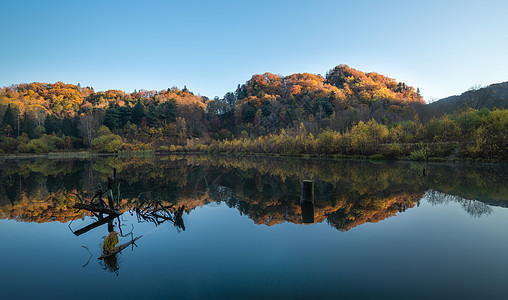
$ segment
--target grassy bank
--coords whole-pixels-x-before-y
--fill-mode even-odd
[[[123,157],[148,157],[153,156],[157,153],[151,150],[144,150],[140,151],[120,151],[113,153],[102,153],[94,151],[76,151],[58,152],[40,153],[36,154],[30,153],[24,153],[6,154],[0,155],[0,158],[5,159],[28,159],[37,158],[60,159],[88,159],[96,157],[112,156]]]

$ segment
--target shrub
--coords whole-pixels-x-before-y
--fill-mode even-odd
[[[93,148],[101,152],[116,152],[116,151],[120,150],[123,144],[121,137],[117,135],[113,134],[109,134],[107,135],[103,135],[93,139],[92,144]]]
[[[111,134],[111,130],[106,126],[102,125],[104,126],[101,126],[97,133],[98,133],[99,136],[107,135]]]
[[[29,142],[23,150],[27,152],[42,153],[46,153],[51,151],[55,149],[54,148],[51,144],[44,141],[42,139],[34,139]]]
[[[371,155],[370,158],[372,160],[384,160],[387,158],[384,155],[380,154],[373,154],[375,155]]]
[[[385,146],[382,152],[384,156],[388,157],[386,158],[394,159],[400,157],[404,155],[404,151],[402,145],[398,143],[394,143],[386,145]]]
[[[111,253],[114,249],[116,245],[118,242],[118,237],[116,232],[114,231],[112,231],[108,236],[104,238],[103,245],[103,255],[107,255]]]
[[[17,140],[13,138],[4,136],[0,136],[0,149],[4,151],[2,152],[12,152],[17,149],[18,144]]]
[[[428,159],[428,152],[426,148],[420,148],[420,149],[412,151],[410,154],[410,158],[413,160],[416,160],[423,161]]]

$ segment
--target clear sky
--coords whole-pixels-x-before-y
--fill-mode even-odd
[[[338,64],[345,64],[365,72],[374,71],[419,88],[426,100],[462,93],[473,85],[486,85],[508,80],[508,0],[458,1],[360,1],[295,1],[210,1],[41,1],[5,0],[0,3],[0,86],[29,82],[62,82],[92,86],[95,90],[118,89],[129,92],[135,89],[159,90],[174,86],[182,88],[185,84],[192,91],[208,97],[222,96],[246,81],[254,74],[269,72],[284,75],[301,72],[324,74]]]

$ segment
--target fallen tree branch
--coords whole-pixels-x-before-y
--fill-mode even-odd
[[[115,247],[110,252],[106,254],[106,253],[99,257],[98,259],[101,260],[109,257],[115,255],[123,250],[129,246],[129,245],[134,244],[134,242],[142,237],[142,235],[135,238],[128,242]]]
[[[112,215],[121,215],[122,213],[116,210],[111,209],[94,205],[85,204],[81,203],[76,203],[73,207],[77,209],[82,209],[94,212],[98,212],[107,214]]]
[[[111,215],[107,217],[99,220],[93,223],[88,225],[85,227],[78,230],[72,232],[77,236],[78,236],[85,233],[110,221],[114,220],[117,216],[115,215]]]

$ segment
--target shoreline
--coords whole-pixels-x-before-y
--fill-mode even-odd
[[[354,160],[378,162],[394,162],[398,161],[405,162],[425,162],[446,163],[501,164],[507,164],[508,161],[496,160],[452,157],[454,158],[440,157],[432,157],[425,160],[413,160],[408,157],[392,158],[388,158],[383,156],[373,155],[357,155],[329,154],[291,154],[269,153],[253,153],[239,152],[235,153],[223,152],[210,153],[206,151],[172,152],[159,152],[151,150],[143,150],[141,151],[123,151],[112,153],[104,153],[92,151],[58,152],[41,153],[37,154],[33,153],[1,154],[0,159],[1,160],[39,159],[37,158],[54,159],[88,159],[100,157],[149,157],[175,155],[181,156],[186,155],[220,156],[225,157],[240,158],[244,157],[269,158],[285,158],[308,159],[319,159],[317,160],[329,159],[337,161],[344,160]]]

